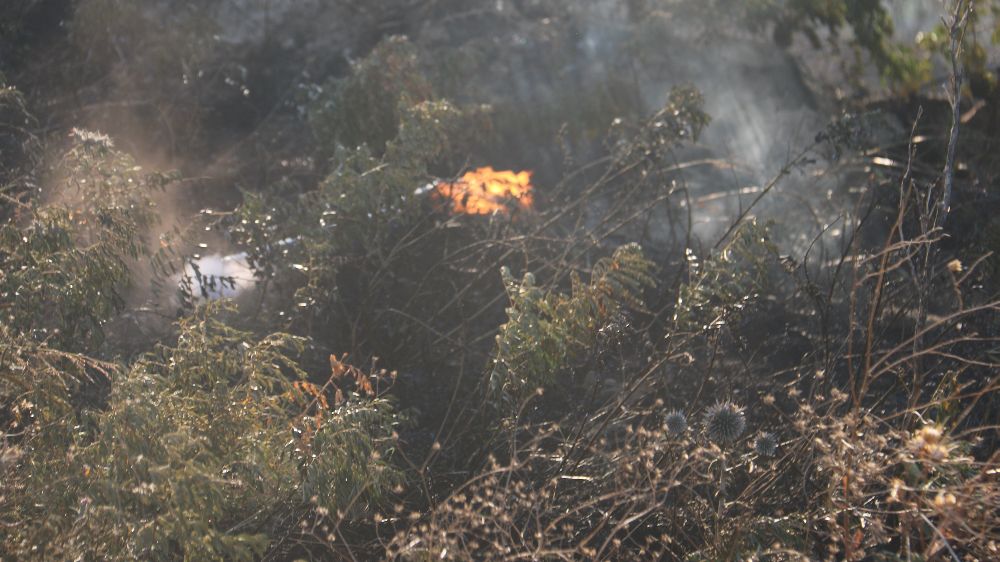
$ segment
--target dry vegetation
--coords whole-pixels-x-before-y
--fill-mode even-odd
[[[988,54],[1000,4],[986,0],[950,2],[941,27],[909,46],[891,38],[892,19],[879,2],[757,2],[638,0],[613,9],[557,0],[513,2],[502,12],[491,2],[345,2],[315,13],[351,22],[340,39],[318,38],[307,11],[278,12],[266,33],[306,36],[284,43],[269,38],[252,53],[219,39],[226,1],[179,9],[167,0],[148,10],[117,0],[58,2],[21,0],[0,9],[0,135],[0,560],[982,560],[1000,559],[1000,223],[997,198],[1000,95]],[[841,60],[856,88],[873,68],[886,86],[883,96],[834,99],[839,116],[741,196],[744,164],[723,160],[703,139],[714,124],[698,85],[672,84],[653,112],[646,108],[638,74],[663,62],[658,45],[683,43],[676,21],[720,37],[770,35],[781,48],[802,37]],[[443,191],[479,165],[534,170],[531,199],[509,200],[486,214]],[[241,281],[201,269],[210,246],[224,253],[242,252],[253,283],[232,303],[206,298]],[[612,54],[588,60],[576,38],[602,18],[622,22]],[[950,100],[920,94],[943,61]],[[329,54],[330,41],[342,41],[360,55],[348,61]],[[596,88],[582,76],[585,63],[603,68]],[[183,169],[160,173],[144,162],[165,159]],[[59,80],[37,70],[39,60],[63,71]],[[235,200],[232,210],[191,211]],[[574,92],[556,87],[560,80],[580,80]],[[302,74],[286,72],[289,60],[304,62]],[[82,128],[106,123],[118,136]],[[735,212],[714,202],[736,196]]]

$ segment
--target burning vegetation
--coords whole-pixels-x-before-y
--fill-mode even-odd
[[[337,2],[196,2],[101,0],[13,1],[0,11],[0,560],[603,560],[992,560],[1000,558],[1000,230],[998,53],[992,44],[1000,0],[935,2],[922,33],[913,45],[893,34],[896,3],[524,0]],[[509,171],[468,163],[514,163]],[[949,100],[926,95],[946,85]]]
[[[435,190],[438,197],[450,203],[451,211],[457,214],[467,214],[480,215],[496,213],[510,214],[514,210],[531,211],[533,202],[531,178],[532,171],[498,171],[488,166],[466,172],[462,177],[453,183],[440,181],[436,184]]]

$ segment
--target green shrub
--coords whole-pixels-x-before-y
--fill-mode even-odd
[[[122,0],[86,0],[75,3],[72,19],[68,23],[69,38],[72,46],[87,58],[88,64],[78,66],[74,71],[103,73],[113,69],[120,73],[128,89],[147,89],[151,93],[159,89],[170,89],[176,94],[183,90],[177,87],[196,77],[194,71],[214,57],[214,51],[220,50],[220,42],[213,35],[220,32],[212,15],[217,3],[212,1],[201,3],[170,2],[165,5],[139,4]]]
[[[674,316],[674,323],[678,329],[686,331],[698,331],[711,329],[723,325],[745,308],[768,287],[771,269],[778,261],[778,248],[770,241],[767,228],[753,221],[740,225],[726,244],[701,262],[692,250],[688,250],[688,281],[680,286]]]
[[[156,217],[150,194],[167,180],[167,176],[143,173],[129,156],[114,149],[110,139],[96,133],[74,131],[74,142],[59,164],[50,201],[40,202],[25,198],[11,201],[11,213],[0,227],[0,308],[3,312],[0,375],[0,403],[11,406],[12,412],[0,413],[0,421],[14,424],[18,432],[31,430],[30,417],[43,424],[60,424],[69,411],[73,393],[80,382],[107,377],[116,367],[80,353],[95,353],[103,340],[103,326],[124,306],[123,294],[131,280],[130,268],[140,256],[150,254],[142,235]]]
[[[251,560],[262,555],[277,534],[289,532],[287,517],[317,507],[336,512],[361,513],[401,478],[387,463],[391,456],[394,418],[390,405],[381,400],[349,400],[326,411],[313,411],[307,406],[313,397],[291,383],[305,375],[289,355],[300,351],[303,341],[280,333],[257,340],[226,325],[218,305],[212,305],[181,321],[176,347],[162,346],[132,366],[128,373],[114,380],[107,409],[85,415],[85,424],[67,436],[66,448],[51,446],[32,452],[14,472],[17,512],[4,514],[21,522],[7,538],[4,547],[15,557],[69,558],[190,559]]]
[[[382,351],[388,346],[387,323],[380,315],[394,306],[418,318],[422,313],[410,308],[416,275],[427,272],[427,263],[448,249],[440,240],[448,233],[436,224],[432,196],[425,188],[433,176],[430,170],[459,150],[476,132],[488,126],[483,108],[460,109],[445,101],[426,101],[400,108],[398,131],[379,156],[366,144],[353,148],[337,147],[331,163],[333,170],[310,192],[292,195],[292,201],[279,187],[265,194],[248,196],[230,230],[236,240],[249,250],[249,260],[261,276],[292,282],[295,307],[288,316],[301,323],[302,333],[321,335],[326,343],[337,342],[337,351],[358,352],[357,342],[371,338],[380,342]],[[420,305],[433,311],[431,302],[422,301]],[[438,299],[450,297],[439,292]]]
[[[305,341],[279,333],[259,339],[230,327],[221,305],[210,305],[179,321],[176,345],[161,345],[129,367],[87,356],[101,350],[103,326],[124,308],[124,296],[140,258],[159,257],[145,238],[158,217],[151,193],[171,180],[166,174],[146,173],[103,134],[74,130],[74,142],[57,167],[52,195],[44,202],[17,202],[17,212],[0,227],[0,303],[5,316],[0,328],[0,421],[15,441],[4,439],[0,512],[6,530],[0,542],[0,557],[46,559],[256,559],[270,546],[273,535],[289,533],[287,517],[313,508],[359,515],[401,479],[390,466],[395,418],[392,406],[382,399],[354,397],[331,405],[295,382],[306,376],[293,357],[301,351]],[[95,382],[111,383],[106,395]]]
[[[123,291],[130,282],[130,267],[139,257],[152,255],[144,237],[149,226],[158,219],[151,196],[153,190],[162,188],[170,178],[162,174],[143,172],[131,157],[115,149],[110,139],[97,133],[76,130],[74,143],[60,163],[55,194],[50,201],[31,207],[26,221],[9,221],[0,227],[0,268],[5,274],[0,280],[0,294],[8,324],[19,332],[43,339],[58,347],[70,350],[96,349],[102,335],[102,325],[123,307]]]
[[[36,188],[34,177],[41,159],[41,140],[31,131],[37,122],[27,109],[27,101],[19,90],[8,84],[0,70],[0,126],[5,132],[0,137],[0,220],[6,221],[12,213],[18,212],[25,200]]]
[[[600,259],[592,270],[590,283],[585,284],[574,273],[571,293],[567,295],[556,291],[547,292],[536,286],[534,275],[528,272],[518,284],[507,267],[502,268],[501,273],[510,301],[507,311],[508,321],[498,329],[495,365],[491,374],[492,389],[516,397],[522,397],[538,388],[553,385],[560,373],[576,364],[587,352],[596,349],[599,329],[628,309],[643,310],[642,294],[645,288],[656,286],[650,274],[654,265],[644,257],[640,247],[633,243],[618,248],[611,257]]]
[[[309,121],[323,151],[328,155],[333,153],[339,144],[354,149],[364,143],[378,153],[398,134],[402,110],[418,103],[432,98],[431,86],[418,71],[416,51],[405,37],[392,37],[380,43],[373,52],[356,64],[350,77],[331,81],[320,89],[320,94],[309,111]]]

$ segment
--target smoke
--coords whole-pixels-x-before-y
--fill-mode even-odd
[[[305,0],[221,0],[191,16],[186,10],[171,16],[166,0],[141,7],[148,17],[191,26],[199,41],[185,41],[184,60],[169,63],[169,41],[184,40],[183,25],[172,25],[177,31],[135,37],[135,51],[122,50],[100,16],[92,29],[77,28],[84,44],[99,42],[111,67],[114,88],[93,102],[104,108],[86,113],[83,125],[111,133],[147,167],[180,168],[190,175],[209,177],[159,201],[167,223],[202,206],[234,205],[235,185],[242,181],[266,183],[273,180],[265,151],[277,151],[276,140],[309,134],[300,121],[276,119],[289,112],[290,94],[268,97],[278,72],[293,67],[318,82],[342,61],[363,54],[379,36],[398,31],[411,33],[418,44],[459,51],[482,38],[475,25],[508,23],[512,12],[529,13],[538,2],[483,2],[476,10],[458,11],[439,21],[413,21],[426,13],[406,2],[389,2],[370,7]],[[613,75],[630,74],[637,94],[637,112],[648,114],[663,106],[671,86],[690,84],[702,91],[712,121],[697,146],[679,152],[678,157],[723,161],[725,166],[703,165],[678,174],[692,195],[696,236],[711,242],[801,148],[806,147],[836,114],[838,70],[801,42],[785,51],[763,34],[749,35],[742,31],[706,37],[703,22],[688,21],[655,11],[643,21],[635,21],[622,1],[594,0],[569,7],[573,30],[570,61],[561,60],[544,50],[563,48],[544,20],[495,38],[516,54],[508,61],[487,61],[481,69],[491,72],[506,65],[507,74],[473,76],[466,82],[489,94],[483,101],[513,100],[520,104],[556,104],[583,91],[600,90]],[[811,178],[806,168],[788,178],[789,187],[776,190],[753,212],[762,218],[808,221],[815,206],[837,206],[835,180]],[[237,289],[222,289],[217,296],[233,296],[253,284],[253,275],[237,248],[217,244],[196,265],[204,274],[236,278]],[[886,2],[897,21],[897,36],[907,41],[934,22],[942,10],[939,0],[893,0]],[[165,68],[166,94],[179,93],[177,103],[151,106],[144,101],[150,89],[138,73]],[[821,222],[787,227],[804,240],[826,225]],[[248,134],[235,125],[249,121],[256,123]],[[633,61],[627,72],[618,66],[625,60]],[[212,141],[195,140],[208,131]],[[818,157],[814,169],[829,163]]]
[[[940,23],[946,4],[940,0],[889,0],[886,5],[892,15],[896,40],[904,41],[913,41],[918,33],[930,30]]]
[[[209,300],[215,300],[223,298],[235,298],[254,288],[257,282],[253,269],[249,264],[247,252],[238,252],[230,254],[215,253],[205,256],[196,255],[186,262],[184,269],[171,279],[174,284],[181,285],[186,279],[195,282],[201,281],[200,286],[193,287],[196,293],[201,290],[200,296]],[[292,238],[277,241],[277,246],[286,247],[297,244],[299,240]]]
[[[589,10],[581,10],[582,33],[579,64],[591,67],[588,79],[600,81],[615,61],[639,59],[632,70],[639,94],[640,113],[649,115],[665,105],[672,87],[691,84],[703,94],[706,112],[713,118],[696,146],[678,149],[677,160],[701,160],[709,163],[678,171],[677,181],[686,187],[692,198],[693,235],[710,245],[748,205],[767,182],[783,169],[795,153],[810,145],[834,114],[834,102],[819,95],[793,54],[775,45],[768,36],[734,32],[707,38],[705,21],[678,21],[675,14],[653,11],[643,22],[635,22],[623,11],[614,9],[615,2],[598,2]],[[775,193],[754,210],[754,215],[764,219],[811,216],[800,208],[826,196],[827,188],[789,200]],[[665,241],[684,227],[670,224],[666,213],[655,221],[662,226],[653,235],[653,242]]]
[[[252,270],[247,261],[247,256],[245,252],[223,255],[218,253],[193,259],[185,265],[183,275],[193,280],[199,275],[207,279],[215,279],[215,283],[203,284],[205,295],[209,300],[224,298],[234,298],[253,287],[256,281]],[[181,279],[180,274],[174,278],[174,283],[180,283]]]

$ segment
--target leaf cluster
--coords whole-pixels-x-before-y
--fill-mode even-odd
[[[75,131],[76,140],[62,161],[59,170],[59,185],[50,201],[22,208],[20,221],[11,220],[0,226],[0,296],[7,322],[14,330],[68,349],[94,349],[102,336],[102,327],[124,304],[122,293],[130,281],[130,266],[139,258],[151,253],[144,237],[148,227],[158,220],[152,194],[169,180],[165,175],[144,173],[128,155],[116,150],[106,136],[86,131]]]
[[[354,65],[352,74],[346,78],[331,81],[321,87],[309,110],[309,122],[325,154],[332,154],[338,145],[354,148],[364,144],[380,154],[387,143],[398,135],[402,112],[407,108],[432,98],[432,88],[418,71],[416,51],[405,37],[392,37],[379,43],[369,55]]]
[[[772,270],[778,259],[778,248],[770,241],[767,227],[751,220],[740,226],[729,241],[721,248],[712,252],[708,258],[700,260],[692,250],[687,250],[688,280],[679,287],[673,321],[678,329],[684,331],[699,331],[718,327],[725,324],[750,304],[768,288]]]
[[[493,391],[517,398],[553,384],[559,376],[596,348],[600,329],[627,310],[644,310],[643,291],[657,285],[652,275],[653,263],[646,258],[637,244],[631,243],[618,248],[610,257],[601,258],[592,270],[590,283],[583,283],[577,275],[573,274],[571,292],[546,291],[536,285],[535,276],[530,272],[525,273],[521,281],[516,281],[507,267],[500,269],[510,303],[507,309],[508,322],[500,326],[496,339],[497,347],[490,383]]]
[[[397,418],[384,400],[346,401],[319,418],[305,412],[312,398],[292,382],[305,376],[294,360],[304,341],[278,333],[258,340],[227,325],[219,305],[211,305],[180,321],[177,346],[161,346],[113,381],[107,408],[86,413],[83,425],[64,429],[65,450],[51,444],[27,457],[14,474],[18,479],[16,511],[4,517],[27,522],[7,537],[4,546],[15,557],[63,558],[69,556],[155,559],[219,559],[252,560],[262,555],[278,533],[288,533],[281,521],[315,505],[332,512],[357,511],[378,500],[401,476],[388,464],[393,448],[391,434]],[[307,442],[299,429],[305,424],[316,424]]]

